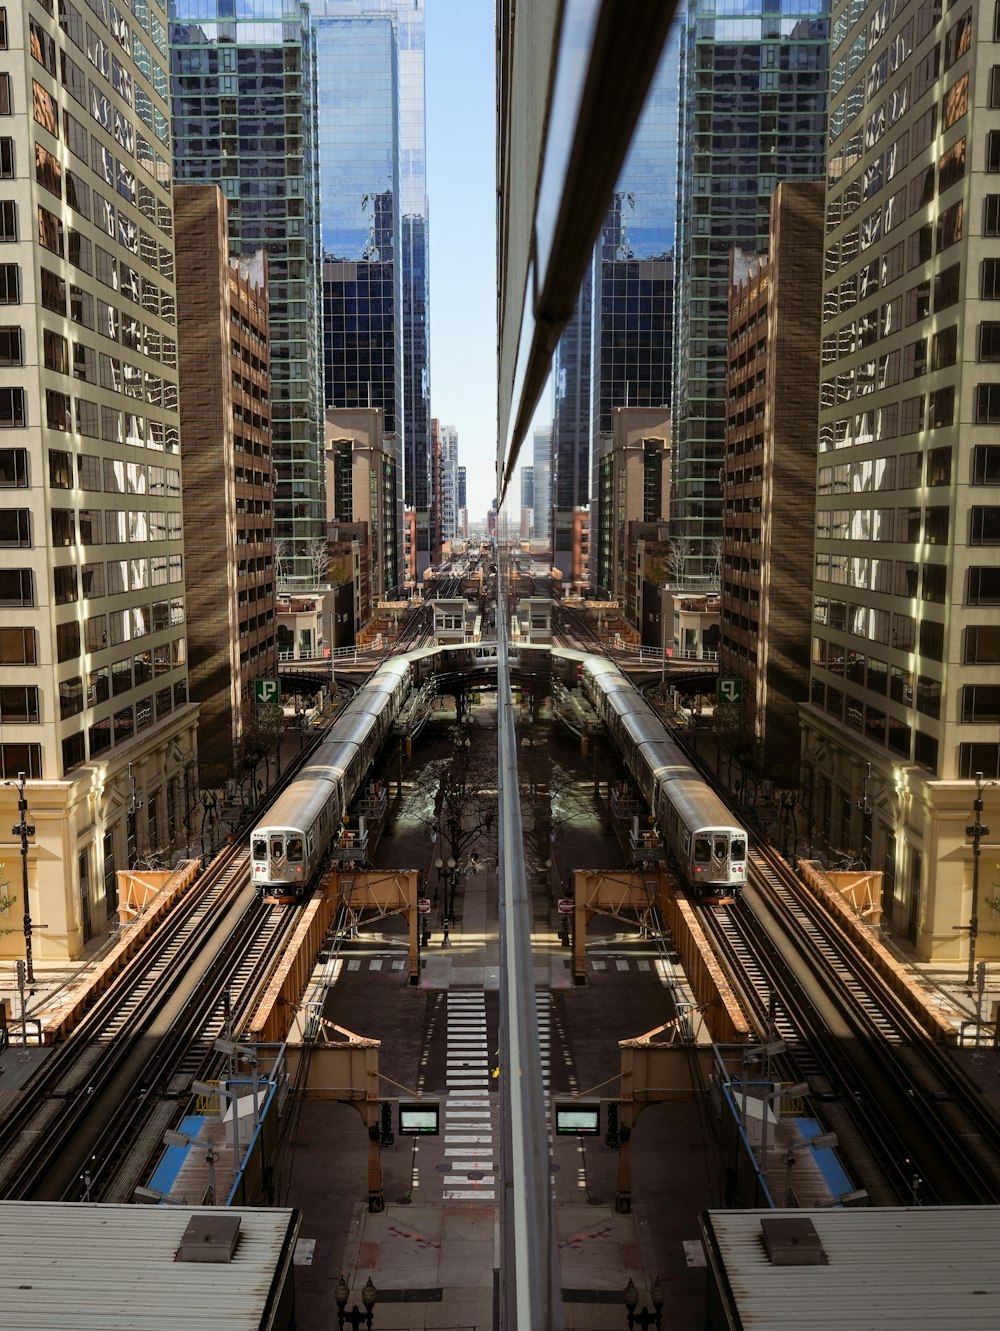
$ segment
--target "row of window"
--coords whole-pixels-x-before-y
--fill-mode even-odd
[[[947,582],[947,566],[934,563],[924,563],[921,570],[914,561],[873,558],[819,551],[814,558],[815,580],[852,588],[857,591],[869,590],[904,597],[910,601],[918,596],[928,602],[943,604],[946,598]]]
[[[874,459],[859,459],[833,466],[820,467],[817,476],[817,494],[821,496],[853,493],[880,492],[902,489],[950,485],[952,469],[952,447],[947,446]],[[980,446],[975,449],[971,465],[974,483],[994,483],[992,478],[1000,467],[1000,450],[990,446]]]
[[[811,680],[810,701],[858,733],[864,733],[871,742],[933,771],[937,771],[938,755],[938,740],[917,728],[914,738],[913,728],[903,720],[878,708],[864,705],[861,700],[832,685],[828,685],[818,678]]]
[[[57,547],[156,542],[182,539],[182,517],[179,511],[150,511],[53,508],[50,514],[52,546]],[[30,548],[34,545],[31,512],[27,509],[0,508],[0,548]]]
[[[816,517],[816,536],[820,540],[877,541],[894,541],[907,544],[947,544],[950,537],[950,508],[946,506],[931,506],[924,508],[914,506],[891,509],[851,508],[818,510]],[[975,507],[970,512],[970,544],[981,545],[1000,543],[1000,509],[989,507]]]
[[[58,662],[74,661],[80,657],[82,651],[95,652],[136,641],[152,634],[152,606],[147,604],[89,618],[83,626],[75,620],[56,626],[56,654]],[[186,641],[183,637],[158,646],[156,659],[165,671],[187,665]]]
[[[181,681],[138,700],[134,706],[127,706],[116,711],[109,717],[96,721],[86,732],[80,731],[62,741],[62,761],[64,774],[85,762],[88,756],[93,759],[113,747],[126,742],[153,723],[155,698],[155,719],[160,720],[187,702],[187,691],[185,683]]]

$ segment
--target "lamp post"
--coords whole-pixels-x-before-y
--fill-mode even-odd
[[[658,1276],[649,1291],[654,1310],[650,1311],[643,1305],[641,1312],[636,1312],[638,1297],[638,1291],[630,1277],[623,1296],[627,1312],[627,1324],[630,1331],[639,1326],[644,1331],[654,1328],[660,1331],[662,1310],[664,1301],[663,1291]]]
[[[338,1310],[338,1325],[341,1331],[346,1326],[350,1326],[353,1331],[360,1331],[361,1327],[371,1328],[373,1323],[373,1309],[378,1295],[370,1277],[362,1290],[363,1312],[355,1302],[350,1313],[345,1310],[350,1291],[344,1275],[342,1273],[335,1289],[335,1299]]]
[[[982,772],[976,772],[975,776],[976,786],[976,794],[974,802],[974,822],[966,828],[966,835],[972,837],[973,860],[972,894],[969,930],[969,951],[967,983],[971,988],[975,978],[975,957],[978,932],[978,910],[979,864],[982,837],[989,834],[989,828],[982,823],[983,797],[984,781]]]
[[[25,792],[26,774],[19,771],[16,783],[8,781],[6,785],[15,785],[18,792],[18,804],[19,822],[12,827],[12,834],[20,839],[20,851],[22,863],[22,887],[24,903],[23,928],[25,940],[26,960],[26,976],[29,984],[34,984],[32,944],[32,924],[30,912],[28,877],[28,861],[29,839],[35,836],[35,826],[27,821],[27,804]]]
[[[450,855],[447,861],[448,875],[448,880],[446,886],[446,913],[449,920],[452,920],[454,915],[455,893],[457,875],[456,860]]]

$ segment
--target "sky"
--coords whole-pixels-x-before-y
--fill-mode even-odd
[[[430,223],[431,415],[458,429],[460,465],[467,467],[469,521],[481,522],[494,497],[497,417],[494,7],[490,0],[426,0],[426,47],[427,182]]]

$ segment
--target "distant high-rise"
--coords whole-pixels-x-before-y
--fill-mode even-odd
[[[400,522],[403,504],[417,511],[417,574],[429,564],[433,524],[440,528],[440,517],[432,514],[429,386],[428,251],[425,149],[423,0],[316,0],[312,7],[319,73],[319,116],[322,210],[325,393],[328,406],[381,406],[398,458]]]
[[[552,432],[551,426],[533,431],[533,455],[532,478],[534,522],[534,538],[545,542],[550,539],[551,524],[549,511],[551,500]]]
[[[440,425],[442,475],[441,496],[441,531],[442,539],[448,541],[453,540],[458,534],[457,527],[458,493],[458,433],[454,426]]]
[[[275,472],[275,537],[289,548],[284,559],[296,584],[309,585],[314,579],[310,548],[324,538],[324,438],[321,386],[318,241],[319,187],[315,141],[315,67],[308,6],[295,0],[246,0],[237,9],[227,0],[174,0],[170,12],[170,57],[175,177],[184,184],[219,184],[228,202],[230,256],[238,258],[264,248],[269,254],[273,456]]]
[[[673,454],[671,532],[686,542],[688,580],[713,581],[716,568],[716,544],[722,533],[721,475],[725,435],[729,251],[735,245],[752,254],[766,249],[771,196],[781,179],[821,179],[824,165],[830,24],[828,0],[788,0],[770,13],[735,17],[711,0],[685,0],[681,49],[676,256],[677,272],[674,307]]]
[[[667,43],[617,184],[591,267],[584,280],[574,315],[561,337],[556,353],[551,512],[545,512],[544,531],[553,541],[553,562],[567,578],[572,574],[574,510],[589,503],[598,504],[597,470],[601,451],[600,436],[610,441],[612,409],[624,406],[663,406],[671,401],[672,265],[676,188],[677,67],[680,29],[675,26]]]
[[[534,466],[522,466],[520,470],[521,482],[521,509],[534,509]]]

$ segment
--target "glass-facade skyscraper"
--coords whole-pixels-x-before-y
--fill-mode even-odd
[[[671,528],[687,545],[686,576],[690,580],[715,578],[715,542],[721,538],[722,501],[720,479],[724,450],[729,252],[734,245],[752,254],[767,248],[770,197],[781,179],[819,179],[823,176],[829,58],[830,0],[744,0],[724,8],[714,0],[687,0],[681,45],[674,345],[676,349],[673,390]]]
[[[424,0],[406,6],[396,0],[316,0],[313,9],[319,68],[319,126],[322,185],[322,232],[326,402],[333,406],[380,405],[386,412],[386,431],[394,435],[402,483],[400,521],[403,502],[417,510],[417,573],[427,566],[431,542],[428,270],[424,90]]]
[[[315,145],[316,92],[314,56],[308,6],[298,0],[243,0],[237,8],[230,0],[172,0],[170,15],[171,94],[173,111],[175,177],[180,183],[218,184],[228,200],[230,257],[242,257],[264,247],[269,255],[271,317],[272,441],[275,476],[275,537],[289,545],[286,556],[294,581],[307,586],[313,579],[310,544],[324,535],[323,417],[320,387],[319,259],[318,242],[319,181]]]
[[[554,564],[568,577],[572,571],[573,509],[592,504],[592,531],[600,521],[597,502],[601,434],[610,436],[610,415],[614,406],[661,405],[670,401],[672,260],[676,193],[677,70],[680,29],[675,25],[668,39],[614,193],[591,267],[583,282],[574,315],[560,338],[555,360],[555,404],[552,451],[551,530]]]

